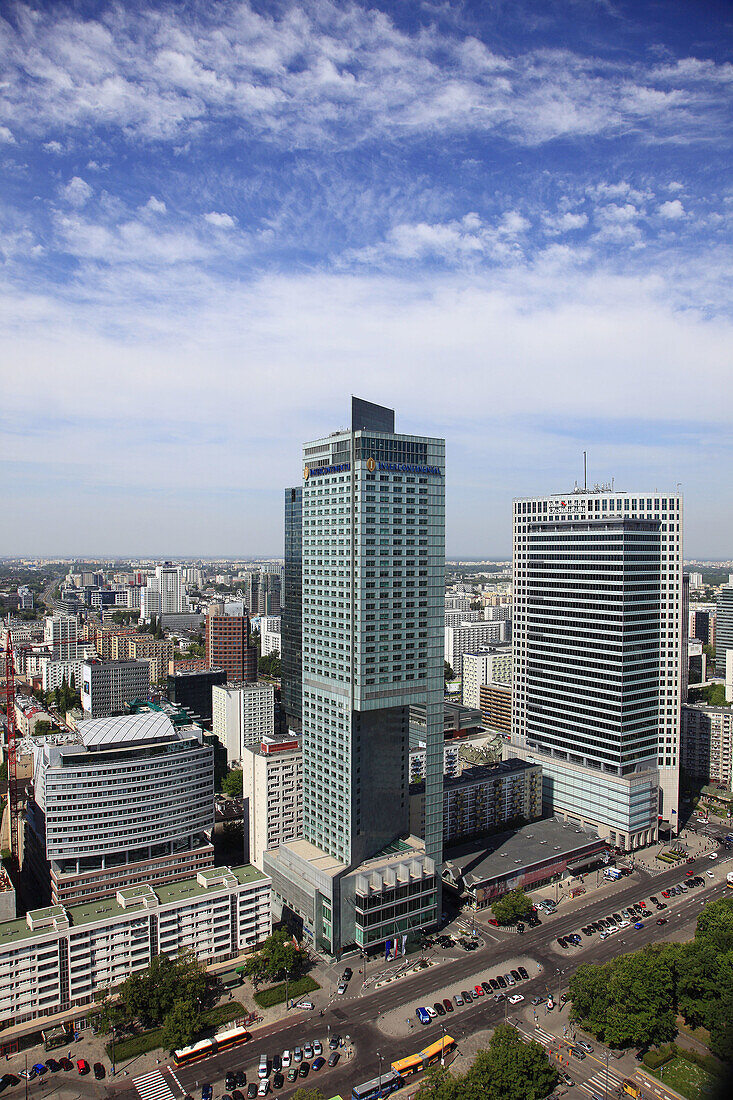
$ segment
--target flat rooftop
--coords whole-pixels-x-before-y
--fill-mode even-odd
[[[600,842],[597,833],[590,829],[585,830],[574,824],[552,818],[533,822],[516,830],[494,835],[469,844],[448,849],[444,853],[445,868],[451,867],[454,879],[463,878],[468,887],[506,874],[515,873],[522,867],[528,867],[553,858],[561,859],[589,846]]]
[[[114,897],[82,905],[70,907],[65,910],[71,928],[78,928],[118,916],[129,916],[141,913],[139,909],[123,908]],[[182,881],[152,888],[161,906],[185,899],[193,900],[206,895],[212,896],[224,888],[218,883],[208,887],[200,885],[194,877]],[[47,926],[30,930],[25,918],[21,918],[0,923],[0,952],[6,947],[24,940],[40,938],[54,932],[53,927]],[[268,877],[250,864],[228,869],[241,885],[263,880]],[[142,895],[147,888],[147,883],[134,888]],[[64,907],[52,907],[37,913],[51,913],[53,908],[63,909]]]

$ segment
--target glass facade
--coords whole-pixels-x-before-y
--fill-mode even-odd
[[[303,777],[304,837],[350,867],[376,855],[390,840],[409,833],[409,704],[419,702],[427,707],[426,853],[439,864],[442,857],[444,506],[444,440],[377,432],[371,428],[336,434],[304,447],[305,479],[302,494],[302,571]]]
[[[300,728],[302,715],[302,487],[285,489],[283,600],[281,612],[281,658],[282,662],[281,693],[282,707],[288,719],[296,728]]]

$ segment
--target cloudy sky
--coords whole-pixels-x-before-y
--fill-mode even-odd
[[[582,450],[588,449],[590,478],[632,489],[682,486],[686,496],[686,556],[733,556],[732,404],[733,392],[731,123],[733,12],[725,0],[398,0],[392,3],[304,2],[6,2],[0,8],[0,363],[4,510],[0,554],[254,555],[282,552],[282,488],[300,480],[300,443],[346,424],[351,392],[396,408],[398,430],[446,436],[449,554],[479,557],[509,554],[511,496],[566,490],[582,475]]]

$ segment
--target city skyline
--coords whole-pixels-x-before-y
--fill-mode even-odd
[[[688,555],[727,558],[733,553],[730,488],[708,476],[730,453],[730,232],[730,8],[724,4],[659,3],[482,5],[237,3],[54,5],[37,1],[4,8],[0,36],[5,83],[0,122],[2,288],[5,498],[12,511],[0,554],[31,554],[282,555],[282,492],[299,460],[297,443],[343,416],[344,396],[354,392],[404,410],[403,430],[447,439],[447,552],[450,557],[510,557],[512,497],[570,491],[588,450],[590,480],[685,493]]]

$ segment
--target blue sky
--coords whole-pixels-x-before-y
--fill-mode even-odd
[[[13,506],[13,522],[3,524],[0,554],[256,555],[282,552],[282,488],[300,479],[300,443],[346,423],[351,392],[396,407],[398,430],[447,437],[448,554],[484,557],[510,553],[511,496],[565,490],[582,474],[582,450],[588,449],[590,477],[631,489],[682,486],[686,499],[686,556],[733,557],[731,226],[731,132],[733,12],[728,3],[594,0],[361,3],[4,3],[0,17],[0,311],[4,496]]]

